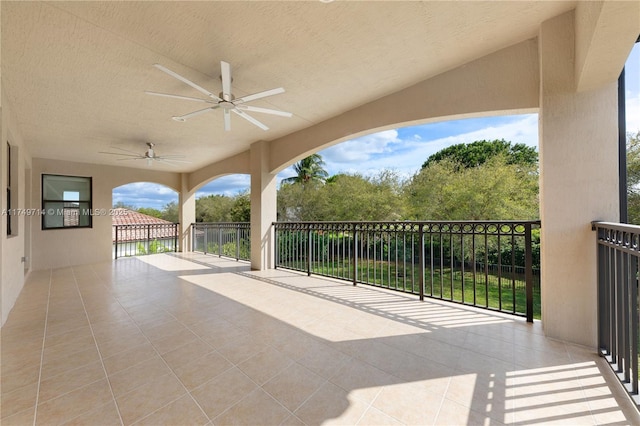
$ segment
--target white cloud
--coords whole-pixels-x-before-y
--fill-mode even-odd
[[[384,138],[369,138],[384,146],[385,152],[376,147],[368,149],[363,144],[365,137],[357,139],[359,149],[368,153],[365,157],[361,155],[361,161],[354,161],[347,165],[342,162],[333,161],[322,153],[327,163],[327,168],[333,173],[360,173],[367,176],[375,175],[386,169],[394,170],[404,177],[409,177],[419,170],[429,156],[451,145],[485,139],[489,140],[498,139],[503,139],[516,143],[521,143],[538,148],[538,118],[537,113],[523,116],[515,121],[497,125],[491,125],[492,119],[487,119],[488,126],[479,130],[427,141],[421,140],[413,136],[409,139],[401,140],[397,138],[397,132],[393,130],[394,136],[388,135]],[[386,155],[373,157],[370,153],[376,151],[388,153]],[[333,148],[349,143],[346,142]],[[382,144],[385,139],[388,143]]]
[[[364,136],[335,145],[322,151],[321,154],[327,163],[350,163],[366,161],[370,159],[372,155],[392,152],[394,146],[402,142],[398,137],[398,131],[393,129]]]

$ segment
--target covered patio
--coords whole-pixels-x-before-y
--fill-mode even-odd
[[[540,323],[433,300],[421,302],[415,296],[279,270],[251,271],[248,264],[197,253],[172,253],[32,272],[2,331],[2,424],[219,424],[442,424],[640,424],[637,411],[602,358],[588,348],[544,337]]]

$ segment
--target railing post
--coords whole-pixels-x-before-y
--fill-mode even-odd
[[[192,223],[191,226],[191,233],[192,251],[197,251],[196,235],[196,227],[195,223]],[[177,236],[177,232],[176,230],[176,234]]]
[[[236,260],[239,261],[240,253],[240,225],[238,222],[236,225]]]
[[[203,248],[203,252],[206,256],[207,253],[208,245],[208,240],[207,236],[208,232],[208,227],[207,225],[203,225],[203,243],[204,247]]]
[[[526,294],[526,321],[533,323],[533,316],[534,312],[533,307],[533,270],[532,247],[532,227],[531,223],[525,223],[525,272]]]
[[[424,234],[423,225],[419,223],[419,245],[420,243],[419,252],[419,269],[420,273],[419,280],[419,298],[422,302],[424,299],[424,282],[425,264],[424,241]]]
[[[272,225],[274,229],[274,269],[277,269],[280,261],[280,256],[279,233],[278,224],[275,222],[273,222]]]
[[[222,226],[218,225],[218,254],[220,258],[222,255]]]
[[[115,259],[119,258],[118,257],[118,225],[114,225],[115,227]]]
[[[352,230],[353,240],[352,244],[353,268],[353,285],[355,286],[357,285],[358,267],[358,262],[357,249],[358,245],[357,242],[358,234],[357,230],[357,226],[354,222],[352,225]]]
[[[178,241],[179,223],[175,223],[174,226],[174,233],[173,231],[174,236],[173,251],[176,252],[177,252]]]
[[[146,248],[147,254],[151,254],[150,251],[150,242],[151,226],[149,223],[147,226],[147,235]]]
[[[307,230],[307,273],[309,277],[311,274],[312,251],[311,230],[311,224],[307,224],[308,229]]]

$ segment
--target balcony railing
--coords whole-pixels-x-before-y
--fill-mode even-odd
[[[238,260],[250,260],[250,224],[243,222],[215,223],[192,223],[191,227],[192,237],[192,250],[198,252],[208,253],[231,258]]]
[[[600,222],[593,222],[593,228],[597,233],[598,265],[598,342],[600,353],[608,362],[636,404],[640,404],[638,376],[638,291],[640,244],[640,226]]]
[[[178,243],[179,227],[179,223],[168,223],[166,224],[139,224],[113,225],[113,255],[115,259],[120,257],[135,256],[166,252],[173,252],[177,251]]]
[[[361,283],[419,295],[420,299],[430,297],[490,309],[526,317],[531,322],[535,318],[540,318],[539,221],[480,221],[465,222],[275,222],[276,267],[351,281],[354,285]]]

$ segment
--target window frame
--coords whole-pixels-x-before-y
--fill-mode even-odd
[[[48,173],[43,173],[41,176],[41,199],[42,213],[41,229],[46,231],[50,230],[71,229],[89,229],[93,228],[92,212],[93,192],[92,176],[84,176],[64,175]],[[89,195],[88,200],[79,199],[78,201],[64,200],[64,196],[60,199],[45,199],[45,179],[49,176],[60,178],[87,179],[89,186]],[[52,208],[47,206],[48,203],[60,203],[63,205],[62,209],[63,222],[63,226],[52,226],[46,224],[46,216]],[[80,218],[77,225],[67,226],[64,225],[65,218],[64,218],[66,210],[75,210],[78,209],[78,219],[81,215],[79,213],[81,209],[87,209],[89,213],[85,216],[88,217],[88,224],[84,225],[80,225]],[[78,207],[65,207],[64,203],[78,202]],[[81,207],[81,204],[88,204],[88,207]],[[67,190],[63,189],[59,192],[63,193]],[[56,216],[58,209],[56,209]]]
[[[7,174],[6,197],[6,235],[9,236],[13,235],[12,232],[12,218],[11,211],[12,207],[11,202],[12,195],[11,188],[11,167],[12,163],[11,154],[11,144],[7,140],[7,155],[6,153],[7,161]]]

